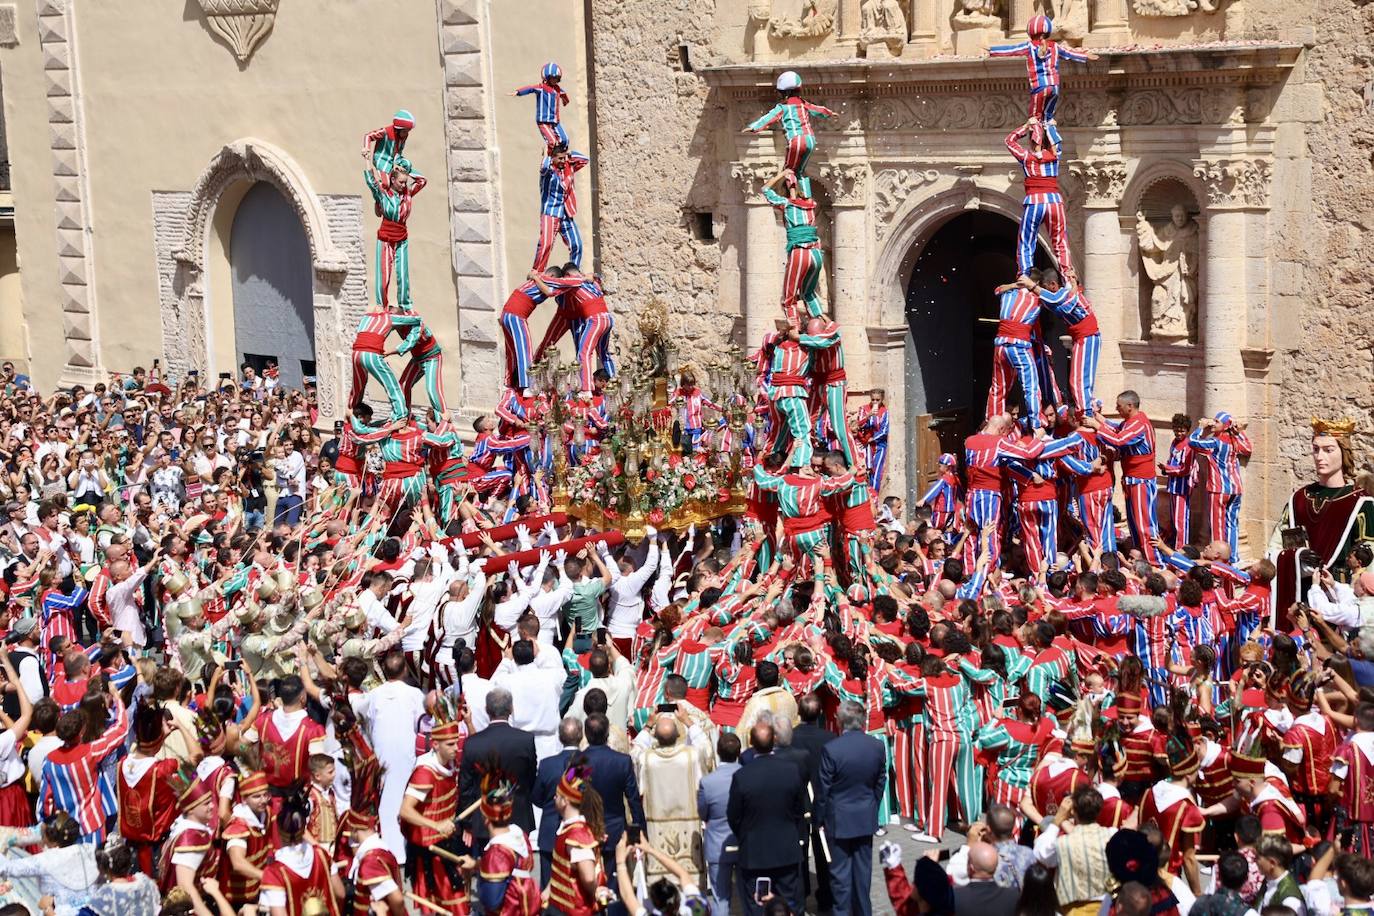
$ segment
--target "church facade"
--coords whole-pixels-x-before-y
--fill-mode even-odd
[[[1025,63],[984,58],[986,46],[1021,39],[1030,14],[1051,14],[1064,40],[1098,51],[1099,62],[1066,66],[1061,125],[1071,251],[1104,332],[1097,395],[1110,407],[1118,390],[1137,389],[1166,452],[1170,415],[1227,412],[1247,421],[1257,449],[1247,465],[1243,528],[1251,545],[1266,534],[1305,463],[1307,416],[1352,416],[1361,430],[1374,430],[1374,388],[1359,310],[1374,271],[1364,238],[1374,179],[1341,163],[1370,159],[1367,75],[1353,64],[1364,10],[1351,0],[1302,5],[1266,0],[753,0],[734,2],[410,0],[342,5],[323,0],[196,0],[177,7],[127,0],[33,0],[0,17],[0,42],[20,284],[0,287],[0,356],[24,360],[42,386],[88,380],[164,356],[174,375],[196,370],[208,378],[265,355],[247,316],[278,314],[303,353],[297,374],[318,378],[324,422],[339,417],[348,382],[348,338],[372,298],[373,220],[357,150],[361,136],[406,106],[418,119],[407,153],[430,179],[410,225],[414,299],[446,350],[446,384],[469,417],[492,407],[499,392],[499,307],[529,267],[537,227],[539,142],[530,105],[506,95],[556,58],[574,102],[564,115],[575,148],[590,152],[594,166],[581,176],[582,230],[623,331],[651,297],[665,301],[683,351],[756,344],[781,313],[783,230],[759,190],[781,163],[781,139],[742,128],[772,104],[777,73],[798,70],[808,97],[840,113],[823,127],[810,167],[822,206],[825,301],[842,328],[853,394],[882,388],[895,420],[886,493],[910,497],[983,414],[994,315],[991,287],[1009,281],[1023,186],[1003,138],[1025,120]],[[298,252],[276,265],[272,251]]]

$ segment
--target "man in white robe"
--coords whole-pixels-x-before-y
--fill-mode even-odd
[[[403,653],[393,652],[383,657],[381,665],[385,682],[366,693],[354,708],[365,726],[367,737],[383,766],[382,794],[378,812],[381,836],[399,863],[405,863],[405,841],[400,829],[399,814],[407,783],[415,766],[415,737],[421,717],[425,714],[424,693],[405,682],[406,664]]]

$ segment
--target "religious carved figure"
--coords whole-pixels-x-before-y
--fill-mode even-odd
[[[839,0],[751,0],[749,11],[752,20],[766,23],[771,35],[781,38],[817,38],[828,34],[833,30]]]
[[[905,16],[896,0],[865,0],[861,9],[861,30],[858,43],[860,51],[867,55],[870,46],[883,45],[892,56],[899,56],[907,38],[907,24]]]
[[[1133,11],[1138,15],[1148,17],[1172,17],[1189,15],[1194,12],[1210,13],[1218,11],[1222,0],[1132,0]]]
[[[1198,304],[1197,279],[1199,260],[1198,224],[1180,203],[1171,208],[1169,222],[1157,228],[1148,221],[1142,212],[1137,213],[1136,232],[1145,273],[1152,285],[1150,334],[1153,339],[1173,340],[1192,338]]]
[[[1076,40],[1084,38],[1089,30],[1088,9],[1086,0],[1036,0],[1034,7],[1036,12],[1050,18],[1054,25],[1054,38]]]
[[[955,30],[979,29],[984,28],[1000,29],[1002,25],[1002,12],[1000,0],[958,0],[958,6],[953,17],[952,26]]]

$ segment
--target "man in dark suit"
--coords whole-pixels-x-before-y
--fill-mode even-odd
[[[583,754],[591,769],[591,784],[602,798],[607,838],[603,856],[608,884],[615,887],[615,847],[625,829],[627,807],[633,823],[644,826],[645,818],[633,763],[629,755],[612,750],[607,745],[610,727],[609,719],[600,713],[587,716],[584,725],[587,747]]]
[[[887,787],[887,757],[882,741],[864,734],[867,716],[863,706],[855,701],[844,701],[837,714],[843,733],[824,747],[821,756],[817,787],[817,806],[826,830],[831,855],[830,874],[835,913],[871,915],[872,839],[878,825],[879,803]]]
[[[541,865],[540,879],[542,887],[547,885],[551,877],[552,857],[557,830],[560,824],[560,817],[554,806],[556,790],[561,778],[580,754],[583,729],[581,721],[570,716],[561,720],[558,733],[563,749],[559,754],[539,762],[534,788],[531,793],[531,804],[542,811],[537,838],[537,844]]]
[[[999,886],[994,879],[999,862],[997,848],[988,843],[976,842],[968,845],[968,884],[954,889],[955,912],[960,913],[972,913],[981,916],[1014,916],[1019,902],[1019,893],[1015,888]]]
[[[798,700],[799,723],[793,730],[792,747],[807,754],[807,771],[811,799],[815,798],[822,750],[827,744],[835,739],[835,734],[819,725],[823,709],[819,695],[810,692]],[[820,910],[833,909],[834,900],[831,888],[830,875],[821,841],[820,820],[813,816],[810,822],[809,857],[805,847],[802,874],[804,899],[811,894],[810,860],[816,862],[816,903]]]
[[[739,842],[739,889],[745,912],[752,915],[764,912],[757,898],[758,880],[769,879],[772,894],[782,898],[795,913],[801,910],[799,871],[806,805],[805,784],[795,763],[773,756],[774,734],[772,725],[758,723],[750,731],[750,743],[756,754],[755,760],[735,773],[731,784],[727,807],[727,822]]]
[[[464,743],[458,777],[458,811],[464,811],[478,799],[480,792],[480,767],[496,766],[514,782],[513,809],[513,822],[527,832],[534,831],[534,818],[530,795],[534,787],[538,764],[533,734],[513,727],[509,722],[514,709],[511,693],[503,688],[493,688],[485,697],[485,709],[489,718],[488,726],[470,736]],[[462,824],[473,834],[473,855],[479,856],[489,838],[486,822],[479,812],[474,811]]]
[[[741,748],[739,737],[733,732],[726,731],[721,733],[717,743],[718,764],[715,770],[701,778],[697,794],[698,815],[704,824],[703,848],[711,889],[711,911],[714,916],[728,916],[735,869],[738,861],[738,843],[728,825],[727,812],[730,789],[735,772],[740,769],[739,759]]]

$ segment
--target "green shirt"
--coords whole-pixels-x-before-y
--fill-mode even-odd
[[[600,627],[601,619],[600,598],[606,590],[605,583],[601,576],[574,583],[571,596],[564,608],[564,618],[568,624],[580,627],[581,632],[592,634]]]

